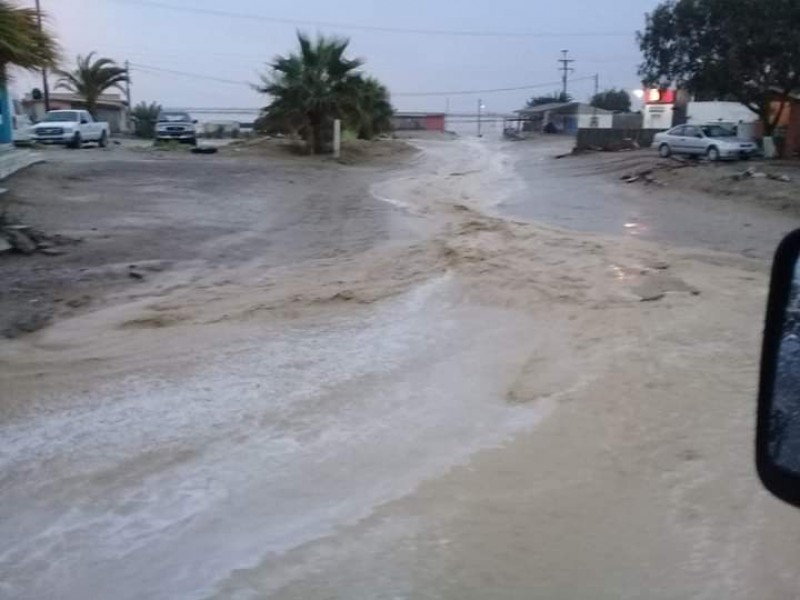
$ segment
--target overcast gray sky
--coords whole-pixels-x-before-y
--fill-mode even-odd
[[[578,99],[586,99],[592,91],[591,75],[599,73],[601,88],[614,86],[632,89],[639,86],[635,70],[639,60],[634,34],[658,0],[487,0],[379,2],[364,0],[152,0],[41,0],[42,7],[50,16],[49,25],[61,42],[66,66],[79,54],[94,50],[121,62],[128,58],[135,66],[133,76],[133,101],[157,101],[171,107],[257,107],[265,104],[264,99],[244,85],[158,72],[152,68],[184,72],[240,82],[254,82],[271,57],[295,48],[295,30],[349,36],[352,54],[366,59],[365,70],[383,80],[392,92],[395,106],[402,110],[444,110],[447,96],[410,96],[406,93],[506,88],[553,82],[535,90],[480,94],[488,111],[509,111],[521,107],[528,96],[557,90],[559,50],[569,48],[575,70],[570,90]],[[364,30],[313,24],[323,22],[406,29],[525,33],[531,36],[467,36]],[[478,95],[448,95],[452,111],[474,111]],[[307,23],[280,22],[201,13],[202,9],[254,15]],[[35,84],[35,77],[17,76],[14,89],[19,95]],[[34,0],[21,0],[20,4],[33,5]]]

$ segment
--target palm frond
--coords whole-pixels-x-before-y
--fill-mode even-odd
[[[34,70],[52,66],[58,58],[58,47],[52,35],[46,30],[39,31],[36,10],[27,8],[19,8],[5,0],[0,0],[0,78],[6,77],[5,73],[7,66],[14,66],[27,70]]]
[[[103,93],[112,88],[123,89],[123,84],[129,81],[126,69],[119,66],[112,59],[104,57],[94,59],[95,51],[85,56],[77,56],[76,61],[76,68],[71,71],[58,69],[53,72],[59,77],[56,83],[56,89],[66,89],[83,98],[89,111],[94,112],[98,100]]]

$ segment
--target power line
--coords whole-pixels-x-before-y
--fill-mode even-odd
[[[618,37],[631,35],[629,31],[609,31],[605,32],[597,31],[573,32],[528,32],[457,30],[419,29],[369,25],[352,23],[282,18],[250,13],[235,12],[216,9],[181,6],[169,4],[152,0],[109,0],[117,3],[128,4],[160,9],[253,21],[254,20],[295,26],[300,25],[306,25],[374,32],[442,36],[513,38],[553,38],[576,37]]]
[[[404,97],[417,96],[436,96],[459,95],[469,95],[518,91],[523,91],[546,87],[557,86],[561,84],[561,81],[553,81],[514,87],[488,89],[472,90],[450,91],[418,92],[410,92],[392,93],[392,96],[400,96]],[[587,77],[573,78],[572,81],[577,81],[590,80],[594,76],[585,76]]]
[[[154,66],[144,65],[137,63],[130,63],[130,66],[137,70],[147,73],[160,73],[187,77],[218,82],[222,83],[252,87],[252,83],[244,81],[228,79],[212,76],[193,73],[170,69],[166,69]]]
[[[559,85],[560,81],[552,81],[513,87],[471,90],[415,92],[408,92],[392,93],[392,97],[455,96],[510,92],[515,91],[523,91]],[[229,79],[206,75],[134,63],[130,63],[131,68],[147,73],[160,73],[212,81],[229,84],[246,86],[252,88],[253,84],[249,82]],[[572,79],[572,81],[581,81],[593,79],[594,75]]]

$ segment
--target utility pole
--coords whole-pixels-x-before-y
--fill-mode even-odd
[[[132,123],[131,112],[132,108],[131,103],[131,85],[130,64],[128,60],[125,61],[126,81],[126,89],[127,117],[126,121],[127,125],[128,133],[131,133],[132,129]]]
[[[42,81],[44,105],[45,112],[50,111],[50,105],[49,88],[47,76],[47,69],[42,67]],[[35,5],[37,13],[37,22],[40,33],[42,32],[42,17],[40,4],[40,0],[36,0]]]
[[[575,70],[569,66],[576,60],[568,58],[568,50],[561,50],[562,56],[557,62],[561,63],[561,67],[559,69],[562,73],[562,94],[566,99],[568,86],[568,74]]]
[[[593,127],[598,127],[599,125],[597,114],[597,107],[595,101],[599,92],[599,74],[595,74],[593,78],[594,80],[594,93],[592,105],[593,105],[593,115],[591,125]]]
[[[449,116],[450,110],[450,98],[446,96],[445,111],[445,130],[447,130],[447,120]]]
[[[481,99],[478,99],[477,127],[478,138],[482,138],[482,114],[483,104]]]

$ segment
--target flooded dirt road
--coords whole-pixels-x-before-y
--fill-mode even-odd
[[[752,467],[753,400],[768,264],[741,256],[649,244],[638,239],[574,233],[490,216],[520,181],[503,146],[467,141],[422,143],[423,156],[410,167],[375,181],[364,178],[380,214],[391,212],[392,231],[417,232],[415,236],[380,235],[381,243],[278,265],[266,247],[239,264],[172,271],[136,290],[29,336],[0,344],[0,375],[5,393],[0,434],[0,596],[18,599],[153,598],[285,599],[336,598],[601,598],[787,598],[800,584],[795,566],[800,530],[795,515],[761,490]],[[338,250],[348,250],[349,235],[333,236]],[[357,239],[375,239],[368,220]]]
[[[616,171],[602,174],[602,164],[593,164],[592,156],[555,160],[554,156],[569,151],[571,142],[545,139],[523,144],[517,144],[512,148],[516,169],[524,183],[516,187],[513,194],[501,207],[504,214],[579,231],[604,233],[633,237],[681,246],[736,253],[757,258],[770,258],[783,235],[800,226],[800,220],[794,216],[760,207],[754,201],[749,204],[733,203],[728,199],[712,197],[702,192],[689,192],[655,186],[627,185],[620,182]]]

